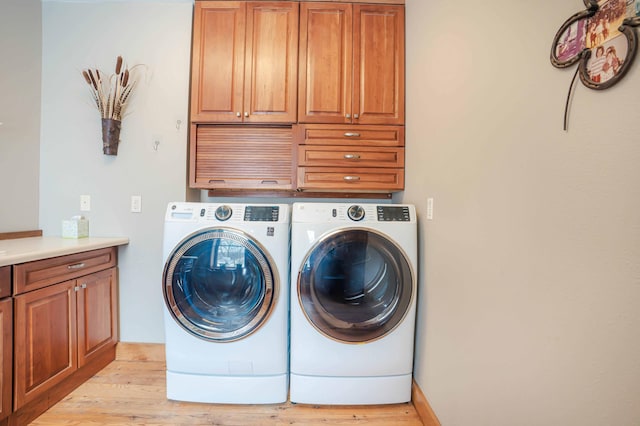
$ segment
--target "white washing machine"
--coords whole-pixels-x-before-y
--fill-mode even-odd
[[[411,205],[385,205],[338,203],[294,203],[292,208],[290,336],[290,401],[299,403],[320,404],[382,404],[408,402],[411,398],[416,298],[417,262],[417,225],[415,207]]]
[[[165,301],[164,323],[165,327],[167,399],[209,403],[253,404],[286,402],[288,392],[288,313],[290,205],[189,203],[173,202],[168,205],[165,217],[163,248],[164,271],[162,289]]]

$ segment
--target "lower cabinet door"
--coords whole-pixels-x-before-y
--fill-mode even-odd
[[[76,291],[76,279],[15,296],[15,330],[14,343],[15,347],[14,370],[14,409],[18,409],[62,381],[77,369]]]
[[[118,336],[116,300],[117,294],[117,273],[115,267],[80,278],[76,282],[80,288],[78,292],[78,364],[80,368],[100,354],[102,350],[111,347],[117,343]]]
[[[13,300],[10,298],[6,298],[0,301],[0,326],[1,334],[0,345],[1,343],[0,354],[1,359],[0,366],[0,391],[2,392],[0,400],[0,420],[9,416],[12,411],[11,403],[12,399],[12,370],[13,348]]]

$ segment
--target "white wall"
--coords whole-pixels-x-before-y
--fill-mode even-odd
[[[407,0],[407,188],[401,200],[415,203],[421,213],[421,263],[415,378],[444,426],[604,425],[633,426],[640,424],[640,220],[640,154],[638,108],[640,71],[637,61],[621,83],[601,93],[578,85],[573,99],[568,132],[562,130],[565,97],[575,68],[558,71],[548,60],[553,37],[563,22],[585,6],[581,0],[495,1]],[[426,197],[434,197],[434,220],[425,220]]]
[[[90,236],[128,236],[131,243],[120,250],[120,337],[122,341],[163,342],[161,281],[162,261],[161,245],[164,211],[169,200],[185,200],[189,72],[192,2],[181,0],[149,2],[107,2],[97,1],[69,2],[44,0],[43,6],[42,107],[40,198],[40,223],[45,235],[61,235],[61,220],[79,213],[79,196],[83,194],[91,195],[91,211],[85,214],[90,219]],[[121,55],[129,65],[144,64],[147,68],[146,80],[140,81],[122,126],[121,141],[117,156],[107,156],[102,153],[100,116],[91,101],[88,88],[80,73],[84,68],[97,68],[108,74],[113,73],[117,55]],[[129,212],[131,195],[142,195],[142,213]],[[152,142],[158,138],[161,142],[156,152]],[[175,128],[178,120],[182,122],[181,128]]]
[[[1,0],[0,5],[0,83],[0,142],[0,232],[12,232],[38,229],[39,134],[40,128],[40,83],[41,61],[41,5],[39,0]]]

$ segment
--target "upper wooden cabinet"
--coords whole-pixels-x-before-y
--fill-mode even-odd
[[[296,121],[298,48],[298,19],[299,3],[292,2],[196,1],[194,19],[191,96],[191,121],[195,123],[292,123]]]
[[[299,123],[371,124],[404,124],[404,70],[405,56],[404,5],[328,3],[302,2],[300,6],[300,43],[298,119]]]

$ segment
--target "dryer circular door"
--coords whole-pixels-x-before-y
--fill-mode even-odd
[[[299,302],[305,316],[318,331],[330,338],[341,342],[354,343],[368,342],[384,337],[401,323],[409,309],[413,296],[414,280],[410,264],[402,248],[382,234],[368,229],[352,228],[335,232],[319,240],[308,253],[299,271],[297,285]]]
[[[279,285],[278,276],[273,260],[260,244],[241,231],[223,228],[210,228],[195,233],[182,240],[171,253],[165,265],[163,277],[163,289],[165,301],[170,313],[180,326],[193,335],[206,340],[224,342],[233,341],[246,337],[260,328],[265,322],[275,307]]]

